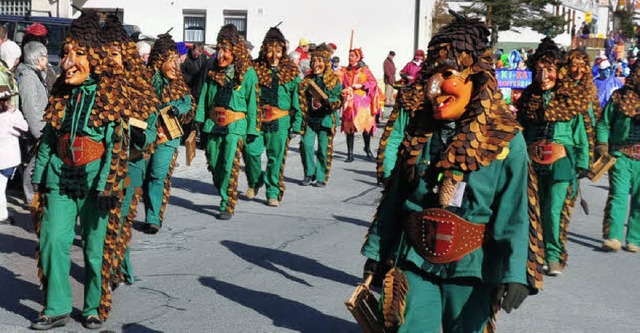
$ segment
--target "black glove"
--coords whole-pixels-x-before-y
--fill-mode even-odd
[[[145,143],[146,139],[146,135],[145,131],[141,128],[133,126],[131,126],[130,129],[130,134],[131,140],[133,144],[139,147],[143,147]]]
[[[296,137],[299,133],[293,132],[289,132],[288,137],[291,140],[295,139]]]
[[[108,211],[116,207],[118,202],[118,198],[116,196],[112,195],[106,195],[101,191],[99,191],[97,195],[97,205],[98,209],[104,211]]]
[[[505,283],[500,286],[496,295],[497,299],[500,303],[502,308],[509,314],[513,309],[517,309],[522,303],[529,294],[529,288],[525,285],[518,283]]]
[[[598,143],[595,148],[595,155],[596,159],[605,154],[608,154],[608,144],[604,143]]]
[[[247,143],[251,143],[255,140],[257,136],[256,135],[248,134],[246,137],[246,141]]]
[[[177,117],[179,114],[178,108],[175,106],[170,106],[170,110],[169,108],[166,113],[171,116]]]
[[[582,179],[588,176],[589,170],[582,168],[577,168],[578,178],[578,179]]]

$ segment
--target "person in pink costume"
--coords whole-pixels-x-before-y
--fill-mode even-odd
[[[343,89],[342,93],[344,101],[342,115],[341,119],[342,123],[341,129],[347,136],[347,142],[348,154],[346,162],[353,162],[354,133],[358,132],[363,132],[364,150],[368,159],[372,159],[373,155],[370,148],[370,141],[376,127],[376,115],[381,111],[380,102],[380,96],[385,96],[380,91],[375,78],[367,66],[363,61],[363,54],[361,48],[356,48],[349,51],[349,64],[344,70],[342,76],[342,81]]]

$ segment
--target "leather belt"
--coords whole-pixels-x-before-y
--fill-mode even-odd
[[[71,145],[69,133],[58,139],[57,152],[58,156],[62,159],[65,164],[72,166],[81,166],[101,158],[104,154],[105,148],[102,142],[97,142],[87,137],[80,136],[75,138],[73,145]]]
[[[538,141],[533,143],[528,146],[528,153],[531,159],[535,162],[539,164],[545,165],[549,165],[566,156],[566,151],[564,146],[560,144],[553,142],[549,142],[542,140],[544,141]]]
[[[289,115],[289,111],[287,110],[283,110],[277,107],[269,105],[263,105],[262,107],[261,105],[262,113],[262,122],[270,122],[281,118]]]
[[[458,261],[468,254],[478,249],[483,245],[486,227],[486,225],[469,222],[459,216],[444,209],[436,208],[431,208],[418,212],[412,213],[405,221],[405,231],[414,248],[414,250],[426,260],[438,264]]]
[[[221,107],[214,107],[209,113],[211,120],[213,120],[216,125],[221,126],[226,126],[238,120],[244,119],[247,115],[243,112],[238,112],[228,109]]]
[[[633,144],[631,145],[626,145],[614,147],[613,149],[619,151],[625,155],[633,159],[640,160],[640,144]]]

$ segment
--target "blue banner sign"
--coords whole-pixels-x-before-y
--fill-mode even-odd
[[[523,89],[527,87],[532,81],[532,72],[527,70],[515,70],[499,69],[495,71],[498,83],[498,88],[518,88]]]

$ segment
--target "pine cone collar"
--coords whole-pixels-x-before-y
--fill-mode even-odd
[[[300,71],[298,67],[292,62],[288,56],[284,55],[283,56],[278,67],[278,82],[281,84],[286,84],[298,78]],[[258,77],[259,84],[263,86],[271,86],[272,80],[271,71],[271,67],[265,59],[258,58],[253,64],[254,69]]]

